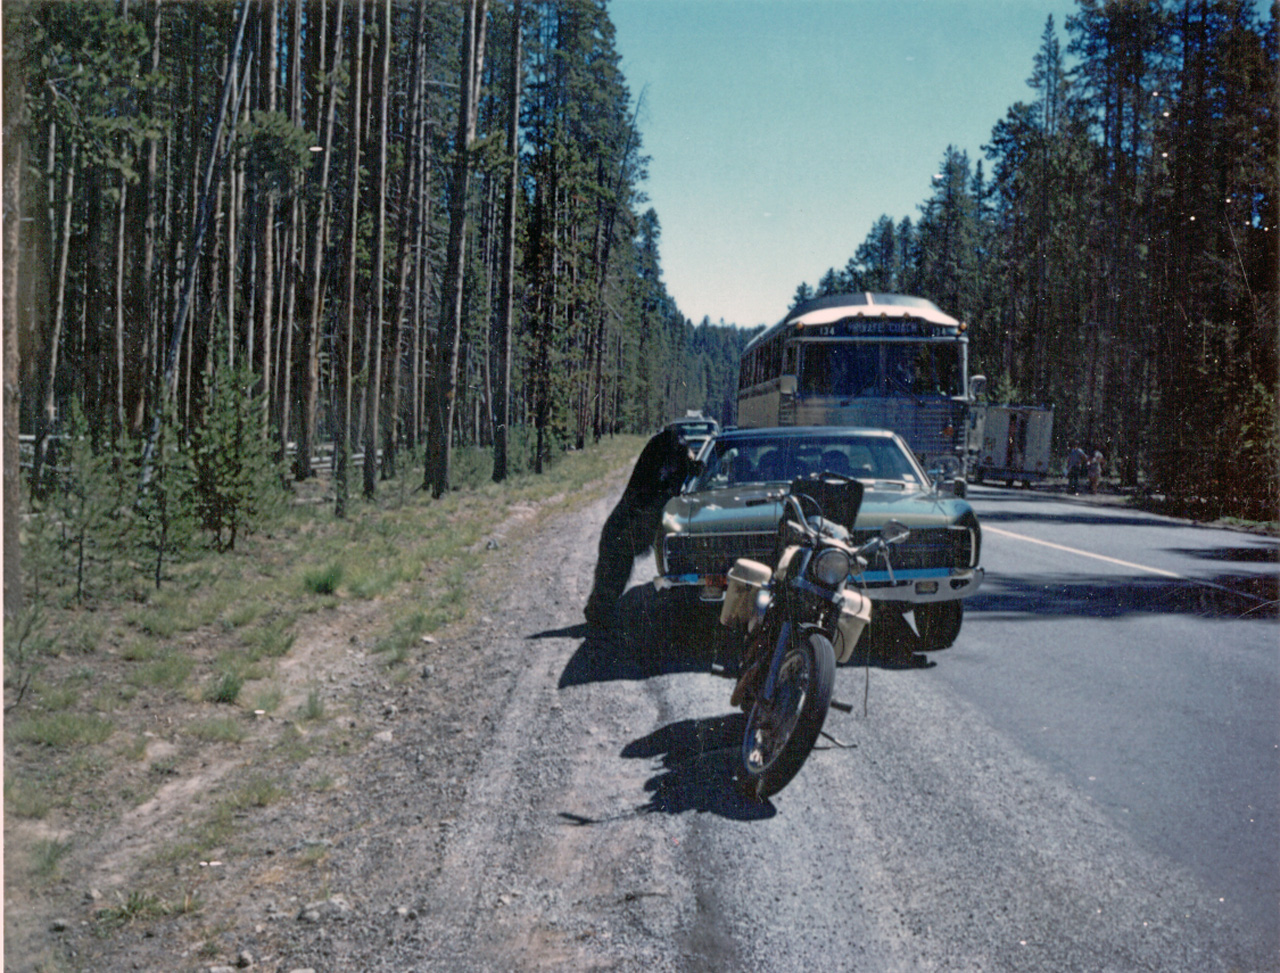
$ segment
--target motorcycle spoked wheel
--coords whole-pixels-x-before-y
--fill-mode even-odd
[[[808,632],[793,640],[780,665],[773,701],[768,703],[758,697],[750,709],[741,750],[737,781],[744,792],[755,800],[764,801],[787,785],[801,769],[820,733],[830,705],[835,675],[834,651],[826,637],[816,632]]]

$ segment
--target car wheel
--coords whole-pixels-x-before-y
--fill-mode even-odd
[[[960,631],[963,618],[963,603],[958,600],[916,605],[914,609],[915,626],[920,637],[923,651],[932,651],[945,648],[953,644]]]

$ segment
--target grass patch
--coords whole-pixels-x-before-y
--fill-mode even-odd
[[[432,629],[432,617],[426,611],[415,609],[395,622],[390,633],[380,639],[375,643],[373,651],[380,654],[385,653],[389,655],[388,666],[408,659],[409,651],[417,642],[421,636]]]
[[[202,697],[208,702],[223,704],[236,704],[245,679],[238,672],[225,671],[215,677],[206,687]]]
[[[45,818],[56,804],[54,797],[47,787],[28,781],[6,780],[4,788],[5,813],[14,817],[38,820]]]
[[[126,643],[119,654],[123,660],[142,662],[154,660],[165,654],[158,641],[145,637],[133,639]]]
[[[318,689],[313,688],[308,693],[307,699],[300,709],[299,714],[300,718],[307,721],[318,721],[324,719],[326,714],[324,702]]]
[[[188,727],[185,732],[190,736],[195,739],[207,742],[220,742],[239,743],[245,739],[247,732],[242,722],[234,717],[219,717],[195,722]]]
[[[277,687],[271,686],[261,690],[255,694],[252,708],[256,711],[260,710],[266,713],[273,713],[280,705],[283,699],[283,692]]]
[[[250,630],[242,636],[242,640],[250,652],[250,658],[255,661],[263,657],[275,658],[285,655],[293,646],[296,636],[291,630],[296,620],[290,615],[280,617]]]
[[[342,563],[332,563],[324,567],[306,572],[303,578],[303,583],[306,589],[315,595],[334,595],[343,579],[344,569]]]
[[[128,677],[129,683],[135,686],[179,690],[187,681],[195,664],[191,658],[179,652],[172,651],[131,672]]]
[[[261,602],[253,601],[246,601],[233,608],[223,616],[223,623],[226,628],[233,629],[242,627],[256,620],[262,613],[265,607]]]
[[[287,790],[274,780],[264,777],[254,777],[228,799],[228,806],[233,810],[241,810],[252,807],[268,807],[287,796]]]
[[[48,879],[53,877],[57,874],[60,863],[72,850],[72,842],[53,839],[44,839],[34,842],[31,853],[31,870],[33,875],[38,878]]]
[[[69,681],[59,686],[48,685],[41,683],[36,685],[34,693],[41,709],[51,712],[68,710],[81,698],[82,692],[80,687]]]
[[[18,721],[8,729],[7,734],[14,742],[33,743],[58,748],[63,748],[81,744],[95,744],[104,742],[113,732],[112,721],[96,715],[65,712],[30,717]]]
[[[100,929],[107,930],[116,929],[143,920],[152,920],[177,915],[187,915],[197,913],[203,906],[198,896],[188,894],[178,902],[168,902],[153,894],[134,891],[125,896],[117,894],[118,905],[98,910],[95,914]]]

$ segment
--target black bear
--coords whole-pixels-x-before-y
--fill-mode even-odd
[[[678,494],[684,482],[695,470],[693,455],[674,429],[668,428],[651,438],[642,451],[620,500],[605,522],[600,538],[593,587],[584,609],[585,618],[591,624],[606,627],[612,622],[614,610],[630,576],[636,558],[647,550],[660,526],[662,509],[671,498]]]

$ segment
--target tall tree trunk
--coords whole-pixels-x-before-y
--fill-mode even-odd
[[[285,292],[278,329],[279,341],[275,419],[279,446],[277,457],[282,462],[287,453],[291,429],[293,394],[292,388],[293,339],[301,258],[299,251],[299,238],[302,177],[296,170],[290,174],[289,216],[282,268]],[[302,0],[293,0],[291,5],[289,87],[290,120],[295,127],[302,128],[301,46],[303,13]]]
[[[521,55],[520,0],[515,0],[511,12],[511,75],[507,82],[507,152],[509,168],[507,172],[507,194],[502,207],[502,282],[500,286],[498,318],[498,384],[494,390],[493,415],[493,481],[498,484],[507,479],[509,432],[511,428],[511,341],[515,326],[516,270],[516,193],[520,191],[520,84],[524,68],[524,60]]]
[[[143,329],[140,364],[143,374],[129,422],[135,433],[141,430],[147,408],[154,407],[159,381],[158,350],[160,343],[159,327],[163,289],[156,286],[157,213],[156,197],[159,139],[153,136],[147,139],[145,161],[142,174],[143,238],[139,281],[141,290],[140,325]],[[151,6],[150,59],[149,67],[152,74],[159,73],[161,48],[161,0],[154,0]],[[156,96],[153,92],[148,95],[149,111],[156,112]]]
[[[384,341],[384,279],[385,273],[388,128],[388,93],[392,42],[391,33],[391,0],[381,0],[380,56],[377,62],[373,86],[377,101],[377,153],[374,180],[376,224],[375,228],[373,297],[370,315],[369,373],[366,379],[363,486],[364,497],[372,499],[376,493],[378,436],[382,393],[382,349]]]
[[[415,209],[411,204],[423,153],[420,143],[420,117],[423,110],[422,87],[421,82],[425,56],[425,5],[418,3],[415,14],[410,79],[408,88],[409,104],[404,123],[405,152],[406,160],[402,170],[399,204],[395,306],[389,322],[391,363],[390,397],[383,439],[383,475],[392,476],[396,475],[397,453],[401,438],[402,337],[409,294],[408,279],[410,264],[410,234]]]
[[[336,418],[335,449],[335,516],[342,518],[346,516],[348,502],[350,435],[352,416],[352,366],[354,332],[356,322],[358,237],[359,229],[361,117],[364,0],[356,0],[354,14],[353,41],[348,99],[349,115],[349,159],[348,210],[344,304],[337,345],[338,414]]]
[[[67,277],[71,244],[71,223],[76,172],[78,160],[78,145],[72,141],[63,173],[61,202],[62,210],[58,232],[58,255],[53,284],[52,310],[41,370],[41,401],[36,424],[31,490],[35,496],[43,493],[43,467],[48,451],[48,439],[56,419],[56,386],[61,338],[67,314]]]
[[[308,278],[310,290],[310,304],[305,337],[306,374],[303,396],[303,414],[300,424],[295,473],[296,479],[302,480],[312,475],[311,457],[314,450],[319,392],[319,353],[324,291],[323,264],[328,234],[330,172],[336,112],[338,66],[341,62],[345,0],[338,0],[331,65],[327,78],[327,96],[324,101],[324,130],[318,200],[315,204],[315,221],[310,248],[311,262]],[[321,60],[319,71],[324,72],[322,35],[319,45]]]
[[[259,350],[250,349],[250,354],[258,354],[258,373],[263,394],[263,413],[262,434],[265,439],[270,434],[271,404],[274,397],[273,378],[273,351],[276,333],[275,286],[275,189],[257,189],[254,198],[261,196],[262,215],[259,230],[260,242],[258,264],[258,281],[255,308],[258,322]],[[265,111],[274,113],[277,107],[276,92],[278,81],[278,0],[269,0],[259,13],[265,20],[260,51],[260,104]]]
[[[2,191],[3,231],[2,252],[3,278],[1,283],[3,314],[3,395],[0,405],[3,411],[3,608],[5,621],[14,620],[24,608],[19,539],[21,500],[19,453],[19,405],[20,401],[19,316],[18,300],[21,214],[21,174],[23,162],[23,142],[20,127],[24,121],[22,87],[15,60],[7,57],[4,61],[3,94],[3,184]]]
[[[122,173],[119,178],[119,195],[116,212],[113,266],[113,326],[114,376],[112,426],[112,440],[119,441],[126,431],[125,390],[128,369],[125,358],[125,274],[126,252],[125,242],[127,217],[128,182]]]
[[[450,488],[452,437],[456,405],[457,363],[461,334],[465,266],[465,251],[471,147],[475,137],[479,81],[483,66],[487,0],[468,0],[464,25],[460,77],[460,101],[453,181],[450,191],[450,230],[436,365],[437,378],[436,400],[432,413],[430,444],[431,463],[427,466],[433,497],[441,497]]]

